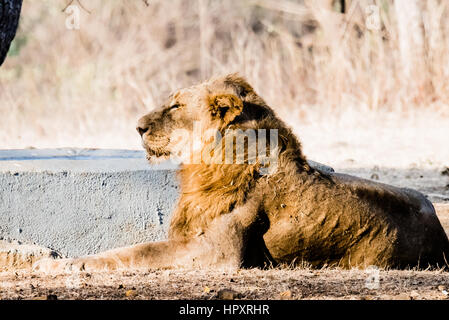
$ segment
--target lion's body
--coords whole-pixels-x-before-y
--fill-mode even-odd
[[[145,267],[153,268],[172,267],[263,266],[267,264],[308,262],[315,266],[334,265],[346,268],[374,265],[381,267],[445,266],[449,257],[449,242],[430,202],[418,192],[395,187],[336,173],[325,173],[310,167],[302,153],[300,143],[293,133],[274,113],[243,79],[235,75],[229,75],[178,92],[161,108],[141,118],[138,126],[149,160],[168,156],[173,149],[171,134],[181,128],[191,134],[193,121],[200,122],[204,127],[221,133],[220,145],[225,139],[229,129],[276,129],[279,137],[276,169],[263,174],[264,163],[251,161],[247,151],[245,164],[226,164],[218,162],[183,163],[179,173],[181,193],[178,205],[172,216],[168,241],[112,250],[102,254],[71,260],[57,260],[38,263],[37,268],[44,270],[72,267],[83,269]],[[204,154],[204,148],[193,152]],[[215,160],[223,156],[214,154]]]
[[[409,266],[445,265],[445,257],[449,252],[449,243],[430,202],[417,192],[381,184],[341,174],[329,174],[329,178],[300,174],[289,179],[288,183],[278,182],[274,176],[267,180],[266,185],[276,186],[265,208],[270,221],[270,228],[264,235],[264,240],[275,261],[289,263],[295,259],[307,261],[317,267],[327,264],[348,268],[353,266],[364,267],[371,265],[402,268]]]

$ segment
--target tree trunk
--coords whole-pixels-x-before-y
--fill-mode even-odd
[[[18,25],[21,9],[22,4],[22,0],[0,0],[0,67],[5,59],[11,43],[15,35]]]

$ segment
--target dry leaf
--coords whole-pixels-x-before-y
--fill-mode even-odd
[[[127,290],[125,294],[127,298],[128,297],[133,297],[137,295],[137,292],[134,290]]]
[[[290,299],[292,296],[292,292],[289,290],[287,290],[280,293],[281,300],[282,299]]]

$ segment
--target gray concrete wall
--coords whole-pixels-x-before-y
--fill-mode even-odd
[[[119,246],[129,245],[146,241],[163,240],[166,236],[169,219],[178,197],[178,186],[175,173],[177,166],[168,162],[159,165],[151,166],[146,162],[143,151],[111,150],[84,150],[74,149],[32,150],[0,150],[0,240],[17,240],[24,243],[35,244],[53,249],[65,256],[76,256],[94,253]]]

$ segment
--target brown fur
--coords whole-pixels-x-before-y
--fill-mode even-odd
[[[168,241],[144,244],[77,259],[45,261],[37,264],[36,268],[42,270],[68,268],[83,269],[144,267],[157,268],[163,267],[244,266],[262,266],[268,263],[290,263],[306,261],[315,266],[336,265],[346,268],[374,265],[381,267],[446,266],[449,255],[449,241],[436,215],[432,204],[416,191],[398,188],[341,174],[326,174],[310,167],[302,153],[300,143],[293,133],[274,113],[243,78],[234,74],[213,79],[196,86],[178,91],[160,108],[139,119],[138,128],[150,161],[167,157],[173,149],[172,133],[176,128],[192,132],[194,120],[201,123],[204,128],[217,130],[225,137],[227,129],[277,129],[279,133],[279,153],[277,169],[269,174],[260,174],[264,166],[260,161],[251,162],[249,154],[245,153],[246,164],[225,164],[215,163],[183,164],[179,172],[181,193],[178,205],[172,216]],[[193,157],[210,152],[211,137],[200,150],[194,150]],[[224,160],[224,155],[212,153],[213,158]]]

